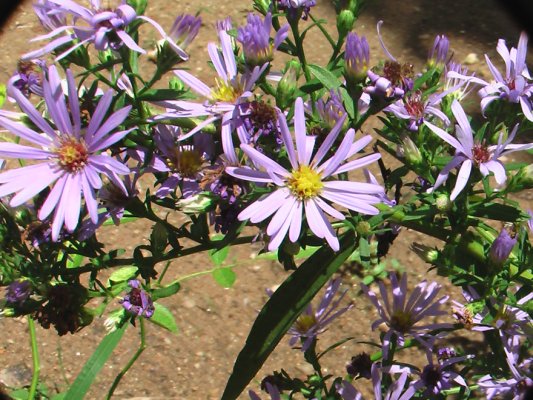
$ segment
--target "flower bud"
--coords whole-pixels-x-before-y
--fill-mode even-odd
[[[446,212],[450,210],[452,206],[452,202],[451,202],[448,194],[443,193],[438,195],[435,201],[435,205],[437,209],[441,212]]]
[[[352,11],[348,10],[342,10],[337,17],[337,29],[339,33],[339,36],[344,37],[352,30],[355,20],[355,16]]]
[[[489,260],[494,264],[500,266],[506,262],[510,255],[514,246],[517,242],[517,233],[513,225],[503,227],[497,238],[493,242],[489,252]]]
[[[356,230],[359,234],[364,235],[368,235],[372,230],[371,225],[366,221],[360,221],[356,226]]]
[[[410,165],[417,166],[421,165],[423,163],[424,159],[420,151],[414,142],[406,134],[402,138],[401,152],[402,152],[405,159]]]
[[[345,58],[345,78],[349,81],[356,83],[364,81],[367,76],[369,61],[369,44],[364,36],[360,38],[356,33],[348,33],[346,41]]]
[[[437,35],[434,41],[433,47],[429,51],[427,63],[429,67],[439,67],[443,68],[447,61],[447,56],[449,49],[449,41],[447,37],[443,35]]]
[[[519,170],[515,176],[516,183],[522,186],[524,186],[524,188],[529,188],[533,186],[533,164],[529,164],[529,165],[523,167],[519,169]]]
[[[287,63],[283,76],[280,81],[277,87],[276,98],[278,106],[282,109],[286,108],[293,102],[296,92],[298,79],[300,75],[301,67],[300,63],[295,60],[292,60]]]

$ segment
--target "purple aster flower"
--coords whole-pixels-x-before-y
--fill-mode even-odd
[[[462,66],[461,64],[450,61],[445,66],[444,72],[445,80],[445,84],[444,88],[446,92],[454,98],[461,102],[472,90],[470,78],[475,76],[475,73],[470,73],[467,68]],[[457,75],[468,77],[468,80],[456,78]]]
[[[241,144],[241,148],[258,169],[243,167],[227,167],[226,172],[237,178],[249,181],[274,184],[277,188],[271,193],[251,204],[239,214],[239,219],[258,223],[273,215],[265,232],[271,237],[268,249],[272,251],[277,249],[287,234],[291,242],[296,242],[301,232],[303,215],[305,215],[308,226],[317,237],[325,239],[334,251],[339,251],[339,242],[326,214],[338,220],[343,220],[345,216],[323,200],[338,204],[348,209],[365,214],[375,215],[380,212],[372,205],[379,203],[384,190],[380,185],[350,181],[328,180],[334,175],[360,168],[381,158],[379,152],[343,164],[343,162],[364,148],[372,140],[369,134],[354,142],[355,131],[351,129],[347,132],[334,155],[322,163],[322,161],[339,135],[345,118],[340,119],[313,156],[314,147],[316,136],[307,135],[306,130],[303,100],[298,98],[295,105],[294,119],[296,143],[295,147],[284,115],[281,111],[278,115],[283,139],[291,166],[290,171],[247,144]]]
[[[347,292],[347,289],[341,293],[335,301],[333,301],[341,285],[341,279],[337,278],[330,281],[326,289],[326,291],[316,310],[315,311],[310,303],[293,325],[288,331],[291,337],[289,342],[290,346],[295,346],[298,341],[303,341],[301,349],[304,352],[308,350],[319,334],[325,332],[326,328],[330,324],[337,318],[351,308],[353,304],[338,309],[340,303]]]
[[[432,346],[424,337],[432,330],[452,327],[452,324],[438,323],[431,323],[425,324],[421,323],[424,318],[445,315],[445,311],[439,308],[448,300],[449,296],[444,296],[439,299],[435,300],[442,286],[435,282],[429,283],[425,281],[419,283],[408,298],[407,293],[407,274],[403,274],[399,283],[395,273],[390,273],[392,289],[392,303],[391,303],[384,283],[379,281],[379,286],[383,304],[378,300],[377,295],[362,283],[361,288],[376,308],[379,314],[380,318],[372,323],[372,331],[383,323],[389,328],[383,338],[383,358],[387,358],[391,340],[395,340],[398,345],[403,346],[406,336],[411,336],[427,347]]]
[[[178,144],[181,136],[181,128],[168,125],[158,125],[155,129],[154,142],[157,147],[156,157],[152,159],[150,171],[155,172],[170,172],[169,177],[165,180],[157,191],[156,196],[161,197],[165,197],[175,190],[180,184],[182,196],[186,198],[198,193],[200,190],[199,183],[202,178],[202,169],[207,161],[210,160],[214,153],[212,136],[204,133],[199,133],[193,137],[193,145],[182,145]]]
[[[345,58],[345,72],[346,76],[356,82],[364,80],[366,78],[369,65],[370,51],[366,37],[362,36],[361,39],[355,32],[349,32],[346,38]]]
[[[422,99],[422,91],[418,90],[411,93],[407,96],[386,107],[384,111],[393,113],[397,117],[401,119],[409,120],[408,130],[416,132],[425,120],[432,116],[436,117],[446,125],[450,124],[448,117],[439,109],[436,106],[441,103],[442,98],[446,96],[448,92],[435,93],[431,95],[425,100]]]
[[[32,93],[42,97],[43,96],[42,81],[43,70],[46,66],[44,61],[38,60],[25,61],[19,60],[16,73],[10,78],[8,85],[13,85],[27,97],[29,98]]]
[[[218,75],[216,79],[216,87],[211,88],[189,73],[182,70],[173,71],[177,76],[194,91],[206,99],[207,101],[200,103],[185,101],[173,101],[159,102],[158,104],[170,108],[170,111],[157,117],[159,119],[207,116],[208,118],[186,134],[181,136],[179,140],[185,140],[208,125],[217,120],[222,120],[221,136],[224,152],[229,162],[237,166],[238,162],[232,139],[232,131],[236,128],[241,141],[247,142],[249,136],[244,126],[241,115],[241,105],[247,102],[252,95],[251,91],[255,83],[269,64],[265,64],[261,67],[257,66],[252,71],[238,76],[237,65],[230,37],[226,31],[220,29],[219,36],[222,48],[220,52],[214,43],[208,43],[208,51],[212,62]]]
[[[457,121],[456,130],[457,139],[446,132],[442,129],[426,121],[423,123],[428,127],[443,140],[455,148],[456,152],[453,158],[443,169],[438,176],[434,186],[429,192],[433,191],[446,181],[451,170],[461,165],[460,169],[458,173],[455,186],[450,196],[450,200],[454,200],[464,188],[468,181],[473,165],[477,166],[483,176],[487,176],[492,172],[497,183],[501,185],[505,183],[507,177],[504,165],[499,159],[502,156],[515,151],[526,150],[533,148],[533,143],[527,144],[509,144],[513,141],[518,129],[518,125],[515,126],[507,140],[503,143],[503,131],[500,135],[497,145],[487,146],[483,143],[478,143],[474,142],[473,132],[464,110],[458,101],[454,100],[451,107],[453,113]]]
[[[124,296],[124,297],[120,302],[126,311],[130,312],[131,314],[136,315],[140,317],[151,318],[155,310],[153,302],[150,296],[146,291],[142,289],[141,284],[138,280],[131,280],[127,282],[131,289],[129,293]]]
[[[10,202],[11,207],[15,207],[24,203],[51,185],[52,189],[43,203],[38,214],[39,219],[44,220],[53,212],[52,239],[57,241],[63,223],[70,233],[77,227],[81,208],[81,200],[83,196],[91,219],[95,224],[98,220],[98,206],[94,192],[102,187],[101,173],[108,177],[114,173],[123,175],[129,173],[129,168],[103,152],[109,147],[117,142],[135,128],[112,133],[128,116],[131,106],[120,109],[104,120],[112,101],[113,91],[109,91],[102,96],[86,129],[82,129],[77,87],[71,72],[67,69],[68,102],[65,98],[56,66],[51,66],[43,80],[43,93],[47,111],[55,125],[51,126],[16,87],[9,87],[10,94],[41,133],[8,118],[10,114],[0,111],[0,125],[7,129],[22,139],[41,147],[37,148],[9,142],[0,143],[0,157],[20,158],[39,161],[37,163],[0,173],[0,197],[15,193]]]
[[[384,396],[382,393],[382,369],[379,363],[373,363],[371,369],[372,385],[373,385],[375,400],[400,400],[398,399],[407,400],[413,396],[402,396],[402,392],[405,386],[409,374],[409,370],[403,369],[400,376],[390,386]],[[357,389],[352,386],[349,382],[343,380],[342,384],[336,384],[337,393],[341,396],[342,400],[363,400],[362,396]]]
[[[427,61],[429,66],[434,66],[445,65],[447,62],[449,47],[449,41],[447,37],[443,35],[437,35],[435,38],[434,43],[428,54],[428,59]]]
[[[29,59],[38,58],[53,51],[58,48],[72,42],[77,38],[78,42],[59,55],[56,60],[61,59],[77,48],[92,42],[97,50],[118,49],[125,45],[132,50],[142,53],[146,53],[125,30],[133,21],[142,20],[151,24],[171,46],[182,59],[188,59],[187,54],[169,38],[158,23],[145,16],[137,16],[135,9],[123,1],[115,10],[102,7],[100,0],[91,0],[91,8],[86,8],[70,0],[48,0],[40,7],[41,13],[64,19],[71,15],[74,25],[64,24],[52,30],[47,34],[36,37],[32,41],[46,40],[64,33],[64,35],[56,38],[42,48],[24,55],[22,59]]]
[[[494,378],[490,375],[486,375],[479,379],[477,383],[482,391],[486,394],[488,400],[490,400],[497,396],[517,400],[529,400],[533,391],[533,379],[531,375],[531,368],[533,365],[533,358],[527,358],[519,364],[519,346],[508,347],[504,345],[504,350],[506,354],[506,358],[512,377],[508,379],[498,379]]]
[[[297,19],[301,14],[301,18],[305,20],[307,19],[311,8],[316,5],[316,0],[278,0],[278,8],[283,11],[287,11],[287,15],[288,19]]]
[[[438,395],[442,393],[442,391],[450,389],[456,384],[467,387],[465,379],[448,367],[452,365],[472,357],[468,356],[452,357],[442,361],[433,362],[432,352],[427,351],[428,364],[419,373],[419,379],[412,381],[408,388],[398,400],[406,400],[412,398],[419,390],[424,389],[424,396],[428,397]]]
[[[512,103],[520,103],[522,111],[528,120],[533,121],[532,103],[531,98],[533,94],[533,88],[532,79],[530,75],[526,63],[528,36],[522,31],[517,48],[512,47],[508,50],[505,40],[499,39],[497,46],[497,51],[503,59],[505,66],[505,75],[503,75],[492,63],[487,55],[484,55],[488,66],[493,76],[494,81],[488,82],[478,78],[465,76],[459,73],[448,73],[451,77],[468,80],[483,86],[478,93],[482,99],[481,102],[481,108],[483,113],[487,106],[496,99],[502,99]]]
[[[237,39],[242,45],[245,58],[248,63],[253,66],[261,65],[273,59],[273,50],[276,50],[288,35],[289,26],[287,23],[277,31],[273,44],[270,43],[270,33],[272,29],[272,16],[270,12],[266,14],[264,21],[262,21],[260,16],[250,13],[247,18],[247,25],[243,27],[238,27]]]
[[[6,301],[12,305],[22,305],[29,297],[31,293],[31,283],[27,280],[16,280],[9,284],[7,288],[6,295]]]
[[[514,228],[514,224],[509,226],[505,226],[500,232],[497,238],[493,242],[490,249],[489,254],[489,259],[493,264],[498,265],[503,265],[507,260],[514,246],[518,242],[517,233]]]
[[[413,65],[406,63],[400,64],[392,54],[387,49],[383,41],[380,30],[383,21],[378,21],[377,28],[378,36],[381,46],[389,60],[384,63],[382,74],[380,75],[369,69],[367,73],[372,85],[365,87],[365,92],[371,95],[387,99],[399,98],[409,91],[413,89]]]
[[[187,14],[180,14],[175,20],[169,32],[168,36],[178,47],[182,49],[186,49],[190,44],[194,40],[198,33],[202,23],[201,17],[191,15]]]
[[[346,115],[346,112],[340,93],[333,89],[329,91],[329,97],[325,100],[321,98],[315,103],[315,108],[318,114],[319,119],[322,126],[331,130],[336,124],[336,123]],[[312,106],[311,108],[310,103],[308,108],[312,110]],[[346,121],[345,125],[346,127],[347,123]]]

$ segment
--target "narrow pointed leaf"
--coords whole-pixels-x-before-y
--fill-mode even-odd
[[[283,283],[274,293],[259,314],[252,327],[246,342],[235,362],[233,371],[222,396],[222,400],[235,400],[254,377],[268,357],[299,315],[322,287],[352,253],[356,247],[356,242],[352,232],[347,232],[340,239],[340,247],[342,251],[336,253],[326,246],[317,251],[292,274]]]

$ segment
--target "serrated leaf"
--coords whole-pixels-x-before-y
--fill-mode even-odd
[[[167,308],[162,305],[158,303],[154,302],[155,311],[151,318],[147,320],[173,333],[177,333],[178,328],[173,315]]]
[[[212,275],[216,282],[221,286],[225,288],[229,288],[232,287],[236,280],[236,275],[231,267],[225,267],[221,268],[213,269]]]
[[[129,267],[124,267],[117,270],[112,273],[108,279],[109,283],[108,286],[110,286],[114,283],[124,282],[129,280],[133,278],[137,275],[138,269],[138,267],[134,266],[127,266]]]
[[[324,68],[317,65],[309,65],[309,68],[315,77],[328,89],[336,89],[340,87],[341,83],[340,79],[335,76],[332,72]]]
[[[105,336],[89,359],[85,364],[75,380],[63,398],[72,399],[83,399],[95,378],[120,341],[128,325],[129,324],[124,324],[122,327]]]
[[[326,246],[320,249],[287,278],[271,297],[260,312],[253,325],[244,346],[238,356],[221,400],[235,400],[253,378],[284,335],[307,305],[321,288],[339,268],[356,248],[356,242],[352,232],[347,232],[340,239],[340,251],[336,253]]]

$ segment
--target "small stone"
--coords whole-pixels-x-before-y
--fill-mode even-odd
[[[475,53],[469,53],[465,58],[463,62],[464,64],[468,65],[472,65],[480,62],[477,54]]]

